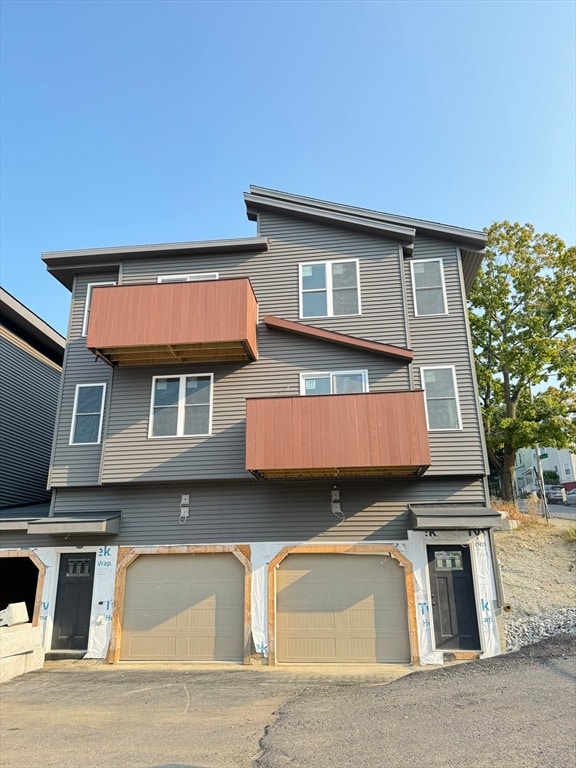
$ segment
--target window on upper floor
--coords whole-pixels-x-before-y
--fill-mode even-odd
[[[414,303],[416,316],[442,315],[447,314],[447,305],[442,258],[411,261],[412,280]]]
[[[460,430],[462,427],[454,366],[442,366],[438,367],[421,367],[421,374],[422,385],[425,391],[425,401],[428,427],[429,431],[440,430]]]
[[[169,275],[162,275],[157,278],[158,283],[190,282],[191,281],[218,280],[219,278],[219,273],[215,272],[210,272],[206,273],[179,274]]]
[[[209,374],[195,375],[153,376],[150,419],[149,437],[155,438],[162,437],[205,436],[211,434],[211,422],[213,375]]]
[[[92,298],[92,292],[94,287],[116,286],[116,281],[106,281],[104,282],[96,282],[87,284],[87,289],[82,331],[82,336],[86,336],[88,327]]]
[[[300,292],[300,317],[307,318],[352,315],[360,315],[359,268],[359,263],[357,259],[348,259],[335,261],[300,263],[299,268]]]
[[[334,394],[346,394],[368,392],[368,374],[366,370],[355,370],[353,371],[319,372],[307,373],[300,374],[300,394],[306,396]]]
[[[105,382],[95,384],[81,384],[76,386],[70,440],[70,445],[87,445],[100,443],[101,437],[104,404],[106,387]]]

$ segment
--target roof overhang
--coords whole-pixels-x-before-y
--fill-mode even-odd
[[[122,262],[133,259],[141,259],[149,256],[155,258],[175,256],[186,256],[217,255],[225,253],[244,252],[260,252],[269,250],[269,242],[267,237],[251,237],[220,240],[140,245],[51,252],[42,253],[42,258],[49,272],[64,285],[71,290],[76,272],[85,270],[100,271],[117,266]]]
[[[480,530],[494,528],[500,526],[502,518],[500,513],[490,508],[481,506],[447,505],[409,505],[412,521],[413,530]]]
[[[60,535],[113,535],[118,533],[120,529],[120,512],[109,515],[82,517],[52,517],[33,520],[28,521],[27,528],[28,534]]]
[[[264,323],[269,328],[328,342],[354,348],[360,350],[382,355],[408,363],[413,360],[414,353],[410,349],[381,343],[318,328],[301,323],[286,320],[272,316],[264,316]]]
[[[483,231],[475,230],[408,217],[296,195],[251,185],[250,192],[244,195],[249,220],[255,220],[258,210],[275,210],[308,218],[325,219],[334,224],[340,222],[340,226],[351,226],[357,228],[372,229],[383,235],[387,232],[392,239],[397,239],[410,248],[416,234],[457,242],[462,247],[477,251],[484,250],[488,238]]]
[[[6,518],[4,519],[0,519],[0,531],[4,532],[9,531],[27,531],[28,524],[28,520],[21,518]]]
[[[5,323],[7,327],[55,363],[61,367],[64,355],[65,339],[37,315],[30,310],[4,289],[0,288],[0,322]]]

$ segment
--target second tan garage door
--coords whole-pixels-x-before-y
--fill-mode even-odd
[[[121,660],[210,661],[241,661],[243,657],[244,611],[244,567],[232,553],[217,554],[193,554],[141,555],[127,568],[125,598],[122,627]]]
[[[392,558],[384,555],[324,554],[290,554],[281,562],[276,572],[277,613],[276,624],[277,661],[281,662],[304,663],[351,663],[410,662],[410,650],[404,569]]]

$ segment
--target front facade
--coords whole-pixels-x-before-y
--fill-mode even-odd
[[[116,661],[238,661],[262,657],[270,663],[441,663],[446,654],[494,655],[499,652],[499,585],[490,531],[500,518],[489,508],[486,461],[466,313],[466,295],[482,257],[485,234],[252,187],[245,199],[249,218],[257,223],[257,236],[244,239],[44,254],[49,271],[73,292],[62,390],[49,482],[53,495],[50,518],[29,524],[25,535],[14,536],[14,547],[30,542],[49,573],[42,600],[46,648]]]

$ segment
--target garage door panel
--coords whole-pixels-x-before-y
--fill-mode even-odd
[[[285,656],[296,662],[307,663],[310,658],[316,655],[320,654],[326,662],[337,661],[336,643],[336,639],[333,637],[321,638],[317,637],[308,639],[295,637],[287,638],[285,643],[280,643],[278,647],[278,656],[279,660]]]
[[[134,630],[143,631],[155,629],[166,629],[176,627],[177,623],[177,618],[173,613],[169,607],[158,609],[132,609],[124,612],[124,625]]]
[[[195,555],[142,555],[127,569],[126,578],[125,603],[122,626],[121,658],[126,660],[241,661],[244,650],[244,568],[234,555],[220,553]]]
[[[352,663],[405,662],[410,660],[406,591],[404,571],[395,560],[385,555],[295,554],[287,555],[276,571],[276,641],[278,661],[305,662],[348,662]]]

